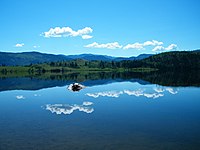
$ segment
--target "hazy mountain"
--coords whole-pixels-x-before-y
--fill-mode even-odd
[[[134,56],[130,57],[126,58],[128,57],[118,57],[114,59],[114,61],[118,61],[129,60],[139,60],[147,58],[153,55],[154,54],[141,54],[135,57]]]
[[[50,62],[63,61],[77,59],[82,59],[90,61],[93,60],[112,61],[131,60],[138,60],[146,58],[150,56],[152,56],[152,54],[142,54],[136,57],[115,57],[103,55],[86,54],[74,55],[58,55],[50,54],[35,52],[28,52],[16,53],[0,52],[0,65],[12,66],[13,65],[25,65],[41,63],[46,62]]]
[[[109,61],[113,60],[117,57],[108,56],[104,55],[100,55],[88,54],[81,54],[79,55],[68,55],[67,57],[71,59],[82,59],[91,61],[92,60],[96,60]]]
[[[0,65],[10,65],[8,66],[15,65],[28,65],[32,63],[33,64],[46,62],[55,61],[69,60],[71,59],[63,55],[58,55],[48,54],[36,52],[30,52],[14,53],[0,52]]]

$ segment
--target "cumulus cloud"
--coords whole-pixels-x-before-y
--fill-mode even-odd
[[[113,97],[115,98],[120,97],[118,96],[124,93],[122,91],[116,92],[118,91],[105,91],[105,92],[91,93],[86,93],[86,95],[94,98],[97,98],[101,96],[104,97]]]
[[[93,43],[86,45],[83,47],[90,48],[102,48],[113,49],[122,48],[122,45],[121,45],[117,42],[102,44],[100,44],[96,42],[93,42]]]
[[[89,27],[86,27],[82,29],[80,29],[76,31],[75,31],[69,27],[57,27],[53,28],[50,28],[49,31],[43,32],[41,35],[47,38],[54,37],[66,37],[70,36],[73,37],[80,36],[84,39],[88,39],[93,37],[87,34],[89,34],[93,32],[93,29]]]
[[[21,100],[21,99],[25,99],[26,98],[22,95],[18,95],[17,94],[16,99]]]
[[[94,36],[89,35],[82,35],[82,39],[90,39]]]
[[[157,40],[153,40],[151,41],[147,41],[143,43],[138,43],[138,42],[131,44],[127,44],[127,45],[122,48],[124,49],[140,49],[138,50],[143,49],[145,49],[146,46],[158,46],[163,44],[163,42],[155,41]]]
[[[26,44],[22,43],[18,43],[14,46],[17,47],[22,47]]]
[[[95,110],[91,107],[87,107],[84,105],[79,105],[75,104],[71,105],[67,104],[47,104],[45,109],[50,111],[51,113],[55,113],[59,115],[60,114],[70,115],[71,114],[75,111],[77,110],[81,112],[90,113],[91,113]]]
[[[130,44],[129,44],[123,47],[123,49],[143,49],[143,47],[144,49],[143,44],[136,42],[138,43]]]
[[[155,49],[154,47],[152,51],[164,51],[169,50],[167,51],[171,50],[175,50],[177,47],[177,45],[175,44],[171,44],[167,47],[160,46],[156,46]]]
[[[163,45],[163,42],[155,41],[157,40],[153,40],[151,41],[147,41],[143,43],[143,46],[150,46]]]

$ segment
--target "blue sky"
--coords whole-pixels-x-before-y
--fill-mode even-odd
[[[159,53],[164,51],[179,50],[191,50],[200,48],[200,0],[116,0],[43,0],[22,0],[18,1],[14,0],[0,0],[0,20],[1,34],[0,39],[1,43],[0,47],[0,51],[9,52],[21,52],[34,51],[57,54],[74,54],[89,53],[116,56],[135,56],[144,53]]]

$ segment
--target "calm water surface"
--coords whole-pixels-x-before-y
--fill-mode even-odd
[[[87,87],[79,92],[70,92],[67,88],[72,81],[59,82],[57,85],[52,83],[49,87],[24,90],[20,90],[20,88],[11,88],[7,85],[0,85],[8,90],[1,90],[0,95],[0,150],[28,150],[32,149],[37,150],[91,150],[166,150],[197,150],[200,146],[200,88],[192,86],[182,87],[161,86],[156,84],[152,84],[147,82],[139,82],[128,80],[120,80],[101,82],[101,80],[96,80],[89,83],[81,82]],[[43,80],[38,80],[37,84],[48,82]],[[21,79],[30,88],[29,83]],[[9,78],[9,83],[12,83],[12,79]],[[14,79],[16,83],[19,79]],[[6,81],[1,80],[2,84]],[[100,84],[91,84],[97,82]]]

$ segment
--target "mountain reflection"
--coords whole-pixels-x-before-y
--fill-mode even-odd
[[[37,90],[45,88],[53,87],[58,86],[64,86],[69,85],[72,83],[77,82],[82,84],[88,87],[92,86],[108,84],[115,82],[121,82],[128,81],[134,83],[136,82],[142,85],[152,84],[156,84],[162,86],[178,87],[195,86],[200,86],[200,75],[199,77],[200,72],[199,71],[189,72],[160,72],[156,71],[158,72],[91,72],[93,73],[87,72],[75,72],[77,73],[70,72],[67,74],[42,74],[37,76],[17,77],[9,78],[0,76],[0,91],[15,90]],[[156,92],[160,93],[163,90],[158,88]],[[106,95],[111,95],[113,94],[104,93]],[[169,91],[170,93],[170,89],[164,89]],[[100,97],[102,93],[98,93]],[[175,92],[171,91],[172,95]]]
[[[58,115],[62,114],[69,115],[73,113],[73,112],[77,110],[81,112],[87,113],[89,114],[93,112],[95,110],[91,107],[87,107],[93,104],[92,102],[83,102],[83,104],[82,105],[72,104],[73,105],[65,104],[47,104],[45,107],[45,109],[51,112],[52,113],[54,113]]]

